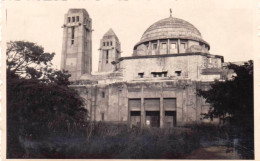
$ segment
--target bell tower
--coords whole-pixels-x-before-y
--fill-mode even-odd
[[[100,48],[99,61],[98,72],[113,72],[114,68],[114,66],[111,62],[115,61],[116,60],[121,57],[121,45],[118,38],[112,29],[109,29],[104,35],[102,39],[100,41]]]
[[[71,75],[70,80],[71,81],[79,80],[81,76],[82,75],[86,73],[91,74],[92,70],[92,21],[88,13],[85,9],[69,9],[68,13],[66,14],[65,15],[63,29],[63,39],[62,50],[61,65],[61,69],[68,70]]]

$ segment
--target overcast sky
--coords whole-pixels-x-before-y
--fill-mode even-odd
[[[258,26],[256,23],[256,16],[258,5],[256,1],[242,0],[227,0],[223,1],[215,0],[130,0],[86,0],[84,1],[49,1],[45,2],[35,1],[4,1],[4,8],[7,8],[7,16],[3,15],[2,18],[7,18],[6,29],[6,37],[7,41],[13,40],[23,40],[35,42],[44,47],[46,52],[55,52],[56,54],[53,62],[56,67],[60,69],[60,64],[62,44],[62,39],[64,15],[70,8],[85,8],[92,19],[93,27],[94,31],[92,37],[93,71],[97,70],[99,42],[105,32],[112,28],[120,40],[123,53],[122,56],[130,56],[133,51],[133,47],[140,39],[144,31],[151,25],[159,20],[169,17],[169,9],[172,8],[173,13],[173,17],[184,19],[194,25],[201,33],[203,37],[211,46],[210,53],[224,56],[225,61],[243,61],[255,58],[253,50],[254,46],[253,40],[257,35]]]

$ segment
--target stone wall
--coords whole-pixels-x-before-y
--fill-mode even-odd
[[[117,123],[119,122],[124,123],[131,124],[129,102],[128,104],[129,99],[136,99],[141,100],[141,106],[140,110],[141,116],[141,125],[142,127],[146,126],[146,118],[145,99],[159,99],[160,103],[158,109],[160,113],[160,127],[164,127],[165,121],[166,119],[165,114],[164,99],[172,98],[176,99],[176,107],[172,111],[176,111],[176,126],[182,126],[188,124],[199,123],[203,122],[202,118],[201,113],[205,112],[210,108],[209,104],[205,103],[204,99],[196,95],[196,89],[201,88],[209,88],[209,83],[198,82],[189,80],[171,80],[173,81],[151,82],[129,83],[123,82],[115,83],[107,85],[99,85],[85,86],[83,85],[79,86],[77,85],[71,86],[80,92],[81,96],[85,98],[86,102],[86,107],[89,111],[91,116],[91,120],[100,121],[104,121]],[[101,116],[104,115],[104,118]]]
[[[221,68],[222,57],[218,57],[213,55],[207,54],[181,54],[177,55],[143,56],[121,58],[120,67],[123,71],[124,81],[140,80],[138,73],[144,73],[143,78],[153,79],[153,72],[160,72],[167,71],[167,78],[179,78],[177,79],[187,78],[193,80],[203,80],[205,77],[202,76],[202,69],[211,68],[215,67],[216,68]],[[176,71],[182,71],[179,77],[176,72]],[[208,81],[211,77],[207,77],[206,80]]]

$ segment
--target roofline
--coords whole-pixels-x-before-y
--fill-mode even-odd
[[[220,55],[216,55],[199,52],[195,52],[197,53],[188,53],[172,54],[167,54],[157,55],[153,55],[137,56],[121,57],[117,60],[121,61],[127,59],[136,59],[151,58],[167,57],[175,57],[184,56],[199,55],[209,57],[215,56],[213,57],[220,58],[223,64],[224,60],[224,57]]]
[[[69,8],[68,12],[67,13],[67,14],[72,13],[77,13],[82,12],[82,13],[87,15],[89,18],[89,14],[88,11],[84,8]]]
[[[175,19],[186,22],[187,23],[192,26],[196,31],[197,29],[197,31],[200,35],[201,37],[201,34],[199,30],[191,23],[187,21],[180,18],[170,16],[170,17],[159,20],[154,23],[148,27],[142,35],[142,38],[144,34],[149,31],[150,28],[154,25],[159,22],[170,18]]]

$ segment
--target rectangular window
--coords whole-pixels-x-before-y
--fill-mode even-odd
[[[157,43],[154,43],[153,46],[153,50],[156,50],[157,48]]]
[[[112,44],[112,40],[110,43],[111,47],[113,43]]]
[[[144,98],[144,107],[146,111],[158,111],[159,113],[160,107],[160,98]]]
[[[107,43],[103,42],[103,46],[106,46],[106,44]]]
[[[186,48],[186,44],[185,43],[181,43],[181,48],[184,49]]]
[[[106,64],[108,64],[108,58],[109,60],[108,53],[109,55],[109,50],[106,50]]]
[[[167,44],[166,43],[162,43],[161,45],[161,49],[167,49]]]
[[[71,34],[71,38],[74,39],[75,34],[74,36],[75,32],[75,28],[73,26],[71,32],[73,33]]]
[[[167,72],[163,72],[162,75],[163,73],[163,77],[167,77]]]
[[[138,73],[138,77],[141,78],[145,77],[144,76],[144,73]]]
[[[71,21],[71,18],[69,16],[68,18],[68,23],[72,22]]]
[[[171,43],[170,46],[171,49],[176,49],[176,43]]]
[[[167,77],[167,72],[152,72],[151,75],[152,73],[153,77]]]
[[[71,43],[73,46],[74,42],[75,30],[75,29],[76,28],[72,27],[71,32]]]
[[[163,98],[163,105],[165,110],[177,109],[176,108],[176,98]]]
[[[181,76],[181,71],[176,71],[174,72],[178,75],[176,76]]]
[[[104,112],[102,112],[101,115],[101,120],[104,121]]]
[[[75,17],[72,17],[72,22],[75,22]]]
[[[107,46],[109,46],[109,42],[107,42]]]
[[[103,90],[102,94],[102,98],[105,98],[105,92]]]
[[[79,22],[79,16],[76,16],[76,21]]]
[[[150,73],[154,76],[152,77],[158,77],[158,73],[156,72],[155,72]]]
[[[141,108],[141,99],[139,98],[135,98],[137,99],[129,99],[128,102],[129,109],[132,111],[134,111],[138,110],[138,112]]]

